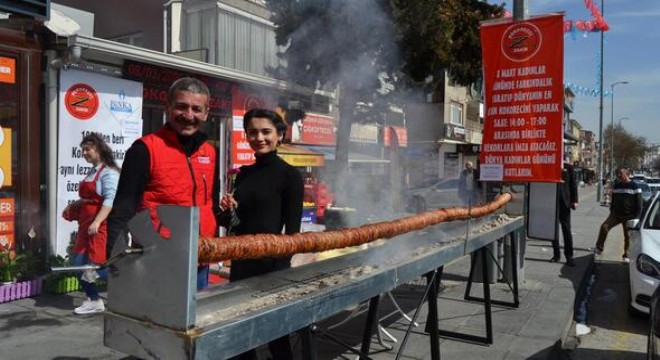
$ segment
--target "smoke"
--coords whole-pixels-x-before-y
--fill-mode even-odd
[[[361,223],[402,215],[410,201],[406,192],[408,187],[427,185],[443,177],[457,177],[461,169],[458,158],[438,158],[438,139],[443,138],[445,131],[441,116],[446,112],[440,104],[425,105],[426,95],[421,90],[402,92],[397,86],[402,77],[396,70],[401,68],[403,58],[396,43],[396,31],[387,0],[345,0],[339,1],[301,0],[293,3],[272,5],[276,9],[274,21],[279,27],[287,23],[291,31],[287,33],[286,56],[288,80],[316,88],[336,91],[337,96],[332,115],[341,122],[337,140],[337,152],[348,151],[348,168],[329,163],[322,177],[332,188],[337,206],[354,208]],[[408,127],[408,148],[400,148],[400,161],[395,161],[397,157],[395,147],[383,147],[383,133],[390,125],[405,126],[405,120],[392,121],[389,104],[396,104],[410,112]],[[373,125],[378,131],[377,144],[367,144],[349,140],[349,133],[342,128],[349,122]],[[440,168],[451,168],[453,173],[439,173]],[[367,155],[369,159],[358,159],[358,154]],[[415,109],[420,103],[424,109]]]

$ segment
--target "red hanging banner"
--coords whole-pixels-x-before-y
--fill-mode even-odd
[[[481,28],[484,75],[485,103],[485,119],[480,159],[481,181],[530,182],[559,182],[561,177],[563,133],[563,59],[564,55],[563,14],[551,14],[520,21],[502,20],[482,23]]]

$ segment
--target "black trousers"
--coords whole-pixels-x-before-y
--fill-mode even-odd
[[[286,257],[282,258],[270,258],[243,260],[231,260],[230,281],[235,281],[245,279],[251,277],[260,275],[279,270],[285,269],[290,267],[290,263],[291,257]],[[293,359],[293,355],[289,335],[285,335],[268,343],[269,349],[272,355],[272,360],[288,360]],[[231,359],[240,360],[258,360],[256,350],[252,349]]]
[[[564,246],[564,254],[567,260],[573,258],[573,239],[571,229],[571,209],[560,204],[559,207],[559,217],[558,217],[562,233],[563,240]],[[560,249],[558,237],[552,242],[553,246],[553,256],[556,258],[560,258]]]

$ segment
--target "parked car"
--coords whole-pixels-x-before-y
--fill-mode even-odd
[[[660,360],[660,288],[657,288],[652,296],[651,303],[651,310],[648,333],[647,346],[647,360]]]
[[[641,173],[635,173],[631,176],[632,180],[633,180],[641,182],[645,182],[647,177],[645,174]]]
[[[626,225],[630,230],[631,239],[629,251],[629,258],[632,260],[629,265],[630,295],[629,311],[633,315],[641,313],[648,314],[650,310],[651,297],[654,292],[660,283],[660,193],[656,193],[651,200],[646,206],[640,219],[629,220]]]
[[[654,193],[651,188],[647,183],[637,181],[637,182],[640,187],[642,191],[642,197],[645,203],[646,203],[650,200]]]
[[[660,178],[647,178],[645,182],[646,182],[654,193],[660,190]]]
[[[408,210],[414,212],[421,212],[432,209],[455,206],[462,206],[462,202],[458,194],[458,178],[452,178],[448,179],[443,179],[427,187],[413,189],[406,191],[405,198],[408,205]]]

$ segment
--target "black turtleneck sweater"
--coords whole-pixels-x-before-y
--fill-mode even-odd
[[[233,230],[236,235],[261,233],[282,234],[283,227],[286,234],[299,233],[301,225],[302,209],[304,187],[300,172],[280,158],[275,151],[256,157],[256,164],[242,167],[236,178],[234,196],[238,203],[237,214],[240,223]]]
[[[304,188],[301,174],[296,169],[285,162],[274,152],[257,157],[255,164],[241,167],[241,172],[237,175],[234,196],[238,203],[236,211],[240,223],[232,230],[236,234],[256,234],[260,233],[281,234],[284,227],[285,234],[293,234],[299,232],[301,224],[303,194]],[[231,260],[230,281],[236,281],[290,267],[290,256],[279,258],[266,258],[242,260]]]
[[[138,139],[131,146],[127,152],[123,164],[117,190],[112,210],[107,220],[108,235],[107,242],[107,256],[110,256],[113,245],[120,235],[126,234],[128,230],[127,222],[135,215],[145,189],[150,179],[150,155],[147,146]],[[191,136],[177,136],[186,154],[188,157],[207,140],[207,135],[199,131]],[[219,171],[216,163],[213,188],[213,203],[214,213],[219,214]]]

